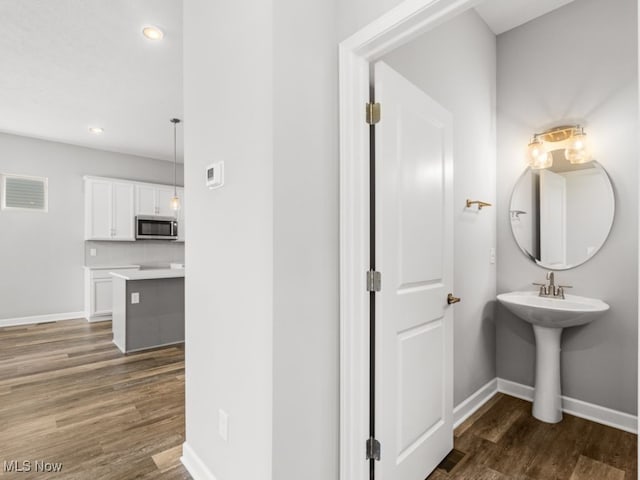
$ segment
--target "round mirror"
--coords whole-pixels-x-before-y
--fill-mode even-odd
[[[607,173],[599,163],[594,161],[583,164],[572,164],[565,160],[562,150],[553,153],[553,164],[550,168],[536,170],[527,168],[514,187],[510,204],[510,223],[515,240],[523,252],[537,264],[547,269],[562,270],[573,268],[585,262],[597,253],[607,239],[613,223],[615,207],[613,188]]]

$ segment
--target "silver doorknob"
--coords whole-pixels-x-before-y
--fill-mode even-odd
[[[447,302],[449,305],[453,304],[458,303],[462,300],[460,299],[462,298],[456,297],[451,293],[449,293],[447,297]]]

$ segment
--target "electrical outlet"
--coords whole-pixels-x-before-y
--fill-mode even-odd
[[[490,249],[490,264],[495,264],[496,262],[496,249],[497,248],[493,247],[491,248]]]
[[[90,255],[91,257],[95,257],[97,254],[97,250],[95,248],[91,248],[90,251]]]
[[[131,294],[131,304],[139,304],[140,302],[140,296],[139,292],[135,292]]]
[[[224,411],[221,409],[219,409],[219,434],[222,439],[226,442],[228,441],[228,414]]]

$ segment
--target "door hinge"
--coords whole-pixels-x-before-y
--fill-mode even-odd
[[[381,292],[381,273],[377,271],[373,270],[368,270],[366,276],[366,283],[368,292]]]
[[[380,120],[381,116],[381,107],[379,103],[368,103],[366,107],[366,121],[369,125],[373,125],[377,124]]]
[[[372,437],[366,441],[366,459],[371,460],[380,461],[381,455],[381,443]]]

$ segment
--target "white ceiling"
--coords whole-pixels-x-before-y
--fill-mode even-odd
[[[182,116],[182,0],[0,0],[0,131],[80,145],[89,147],[168,160],[172,159],[173,151],[170,118]],[[502,33],[574,0],[485,0],[475,8],[496,35]],[[160,26],[166,36],[160,42],[152,42],[142,37],[141,28],[148,24]],[[87,132],[90,125],[104,128],[103,135],[94,135]],[[182,158],[181,144],[178,158]]]
[[[496,35],[503,33],[571,2],[575,0],[485,0],[475,7],[477,12],[485,21]]]
[[[173,159],[172,117],[182,118],[182,1],[176,0],[1,0],[0,8],[0,131],[52,140],[100,149],[169,160]],[[153,43],[141,35],[141,28],[149,24],[159,26],[164,32],[164,39]],[[102,136],[88,133],[90,125],[105,128]]]

